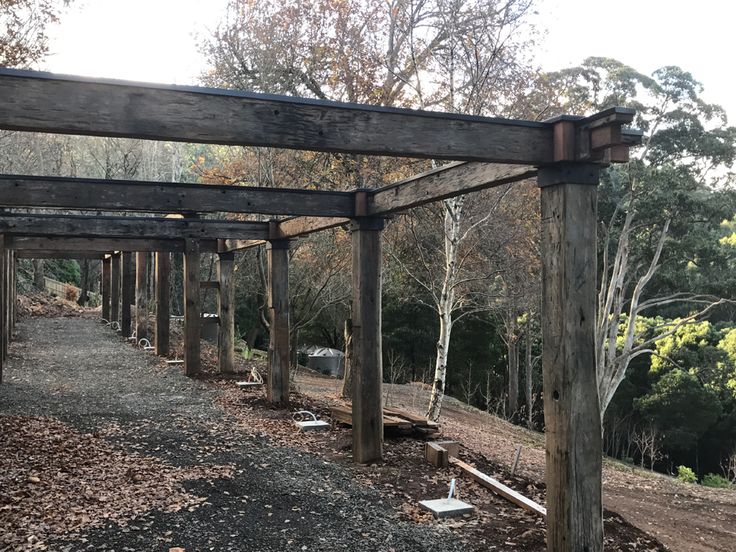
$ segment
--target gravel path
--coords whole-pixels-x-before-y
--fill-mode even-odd
[[[356,483],[345,468],[290,448],[278,447],[261,437],[235,430],[227,414],[215,403],[217,389],[183,376],[177,368],[162,368],[151,354],[133,349],[96,320],[81,318],[30,318],[19,324],[17,340],[13,343],[0,394],[0,414],[54,417],[84,432],[99,432],[116,446],[142,455],[158,457],[175,466],[233,465],[235,476],[229,479],[198,480],[185,483],[186,491],[207,499],[199,508],[171,513],[151,511],[123,526],[111,524],[91,530],[72,541],[61,539],[48,545],[48,549],[68,552],[85,550],[108,551],[168,551],[168,547],[179,546],[189,551],[343,550],[398,551],[441,549],[449,552],[463,548],[445,528],[416,525],[399,519],[398,514],[375,492]]]

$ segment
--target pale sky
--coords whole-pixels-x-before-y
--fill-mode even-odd
[[[726,108],[731,123],[736,125],[736,73],[731,64],[736,51],[736,3],[729,0],[618,0],[614,3],[597,0],[539,0],[537,23],[548,31],[540,46],[537,60],[544,69],[552,70],[574,65],[590,56],[613,57],[646,74],[663,65],[678,65],[692,73],[705,87],[705,98]],[[228,0],[77,0],[62,18],[62,23],[51,31],[51,55],[41,68],[53,72],[165,83],[194,84],[204,65],[196,44],[196,35],[207,35],[216,26]]]

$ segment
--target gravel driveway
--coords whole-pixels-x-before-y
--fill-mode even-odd
[[[32,318],[21,321],[0,390],[0,415],[54,417],[82,432],[99,434],[116,447],[139,455],[156,457],[174,466],[233,465],[234,477],[184,482],[186,491],[206,499],[200,507],[168,513],[154,510],[142,514],[124,524],[110,523],[76,535],[73,541],[64,536],[48,543],[48,550],[155,551],[177,546],[193,551],[346,550],[399,551],[440,549],[447,552],[463,549],[447,529],[416,525],[399,519],[397,512],[375,491],[357,484],[344,467],[291,448],[276,446],[266,439],[235,429],[231,419],[215,402],[217,389],[183,376],[178,368],[163,368],[152,354],[134,349],[97,321],[89,318]]]

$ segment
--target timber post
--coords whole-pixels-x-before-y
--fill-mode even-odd
[[[110,291],[111,283],[111,270],[112,260],[111,256],[105,256],[102,261],[101,282],[102,310],[102,320],[109,323],[111,320],[111,295]]]
[[[169,352],[170,338],[170,282],[171,254],[168,252],[155,252],[155,292],[156,310],[155,333],[155,353],[159,356],[168,356]]]
[[[543,269],[542,316],[544,400],[546,451],[547,517],[547,550],[551,552],[603,551],[601,423],[595,360],[596,278],[597,185],[599,181],[599,166],[585,163],[561,163],[540,170],[538,183],[541,188],[542,252]]]
[[[198,240],[193,238],[185,238],[184,243],[184,352],[184,370],[186,375],[191,376],[196,375],[200,372],[201,366],[200,350],[201,346],[200,339],[201,333],[200,280],[200,245]]]
[[[268,301],[270,326],[269,331],[270,335],[268,355],[269,363],[269,369],[267,385],[267,396],[269,401],[282,406],[289,403],[290,378],[289,372],[290,356],[289,288],[288,284],[289,266],[289,240],[276,239],[268,241],[267,248],[268,288]]]
[[[352,250],[352,352],[351,365],[353,384],[352,418],[353,424],[353,457],[358,464],[382,460],[383,430],[382,401],[382,378],[381,297],[381,231],[384,225],[383,218],[360,218],[353,220],[351,228]]]
[[[134,302],[135,272],[135,260],[132,252],[123,252],[121,255],[122,279],[121,290],[122,302],[121,309],[121,333],[124,338],[131,337],[132,333],[131,307]]]
[[[5,353],[6,327],[5,320],[6,296],[4,292],[5,286],[6,264],[7,257],[6,252],[6,239],[4,234],[0,234],[0,384],[3,379],[3,366],[6,358]]]
[[[217,269],[218,273],[219,289],[217,294],[218,302],[219,331],[218,340],[218,352],[219,372],[224,373],[230,373],[234,371],[234,341],[235,337],[234,312],[234,305],[235,285],[233,277],[234,273],[234,252],[223,252],[218,254]]]
[[[136,252],[135,293],[135,310],[136,344],[142,339],[149,337],[148,320],[148,303],[147,299],[148,277],[148,252]]]
[[[121,274],[121,253],[113,253],[111,257],[110,286],[110,322],[119,322],[120,316],[120,296]]]

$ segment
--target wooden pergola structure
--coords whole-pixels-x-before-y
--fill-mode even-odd
[[[136,304],[136,337],[150,337],[161,355],[168,353],[170,251],[184,253],[185,337],[185,373],[199,372],[200,285],[218,287],[220,370],[231,371],[233,359],[233,259],[235,250],[263,244],[267,246],[270,328],[268,398],[276,404],[289,403],[289,353],[288,247],[291,239],[349,223],[352,239],[352,300],[354,393],[353,408],[353,455],[358,463],[382,459],[381,239],[384,217],[422,204],[535,177],[541,190],[543,277],[543,363],[547,458],[548,551],[599,551],[603,548],[601,489],[601,430],[595,368],[594,332],[596,300],[596,203],[600,169],[609,163],[627,161],[629,147],[640,142],[641,133],[623,127],[633,121],[634,111],[615,107],[589,117],[562,116],[542,123],[398,109],[230,91],[100,80],[0,68],[0,129],[218,144],[260,146],[358,154],[427,158],[457,161],[380,189],[342,192],[9,175],[0,176],[0,259],[2,346],[4,358],[14,321],[15,259],[25,257],[90,257],[103,259],[103,318],[120,320],[124,336],[133,331],[129,305]],[[147,252],[155,252],[156,310],[155,334],[146,327]],[[39,215],[19,214],[15,207],[145,213],[149,216]],[[213,212],[254,213],[280,217],[269,222],[222,221],[197,217]],[[219,258],[217,283],[199,282],[200,252],[215,252]]]

